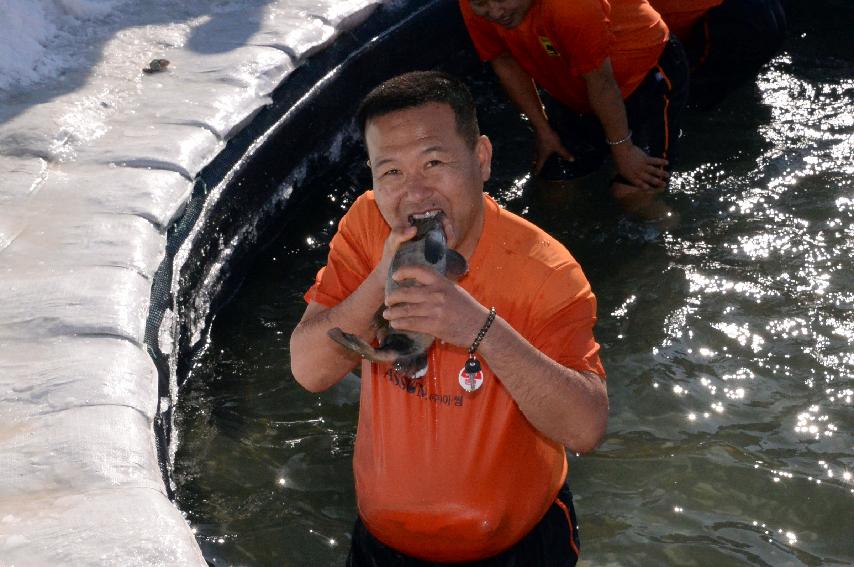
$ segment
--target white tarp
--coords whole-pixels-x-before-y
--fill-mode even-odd
[[[153,275],[164,255],[166,232],[188,201],[194,177],[269,100],[271,91],[306,57],[329,44],[339,32],[360,23],[382,0],[187,0],[0,0],[0,225],[0,566],[49,565],[205,565],[187,522],[166,497],[155,448],[152,424],[157,404],[157,373],[142,344]],[[141,69],[156,57],[171,61],[166,72],[146,74]]]

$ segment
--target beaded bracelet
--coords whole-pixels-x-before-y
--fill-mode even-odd
[[[496,316],[496,311],[495,307],[490,307],[489,314],[484,324],[479,331],[471,346],[468,350],[468,358],[464,368],[464,372],[471,376],[475,375],[481,371],[481,366],[475,355],[475,353],[492,324]]]
[[[490,307],[489,314],[484,324],[481,328],[468,351],[469,355],[473,355],[478,348],[492,324],[496,316],[496,311],[495,307]]]
[[[633,132],[629,130],[627,135],[623,138],[617,141],[612,141],[607,139],[605,140],[607,145],[612,146],[616,146],[624,143],[630,140],[632,136]]]

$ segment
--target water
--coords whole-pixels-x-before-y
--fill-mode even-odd
[[[669,233],[621,220],[599,194],[608,173],[589,178],[570,191],[534,186],[524,174],[532,156],[518,150],[530,142],[525,126],[497,93],[488,74],[474,73],[483,129],[496,143],[496,167],[487,190],[510,209],[526,215],[565,242],[582,264],[600,300],[598,334],[608,375],[611,410],[608,435],[593,454],[571,457],[571,476],[582,527],[583,565],[848,565],[854,563],[854,405],[854,279],[850,259],[854,250],[854,56],[845,40],[854,10],[845,2],[828,0],[806,7],[793,6],[791,36],[784,53],[762,73],[756,87],[738,90],[715,112],[687,116],[681,166],[672,186],[672,204],[683,220]],[[301,297],[322,262],[337,218],[370,181],[359,155],[351,154],[345,164],[315,185],[322,202],[265,251],[233,301],[215,319],[206,350],[197,358],[177,409],[182,443],[175,462],[179,506],[186,510],[208,560],[217,565],[342,565],[356,511],[350,469],[359,387],[353,378],[321,396],[301,391],[288,371],[288,336],[305,307]]]

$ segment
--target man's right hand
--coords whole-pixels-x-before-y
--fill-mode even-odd
[[[389,271],[394,256],[401,245],[415,236],[417,229],[411,225],[397,227],[392,227],[391,231],[384,244],[383,254],[379,264],[376,266],[375,271],[383,275],[383,282]]]
[[[386,282],[393,257],[402,243],[413,238],[417,231],[413,226],[393,228],[385,242],[381,260],[354,292],[332,308],[311,300],[292,334],[290,342],[291,370],[296,380],[306,389],[313,392],[323,391],[337,383],[360,363],[358,355],[342,347],[329,338],[328,331],[335,326],[369,341],[373,340],[376,330],[373,326],[374,318],[378,307],[384,302]]]
[[[574,157],[571,152],[564,147],[557,132],[550,127],[540,129],[536,133],[536,153],[533,174],[539,174],[545,162],[552,154],[556,154],[570,162],[574,161]]]

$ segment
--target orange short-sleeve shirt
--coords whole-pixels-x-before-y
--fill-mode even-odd
[[[721,4],[724,0],[649,0],[652,6],[662,17],[671,31],[681,40],[686,41],[689,37],[691,29],[698,20],[710,9]]]
[[[533,77],[537,84],[562,103],[578,112],[591,112],[583,75],[600,67],[606,58],[610,57],[616,81],[624,98],[630,95],[656,63],[668,38],[667,26],[646,0],[534,0],[523,21],[514,28],[509,29],[474,15],[468,0],[460,0],[460,7],[470,36],[482,60],[489,61],[507,52]]]
[[[359,514],[373,535],[386,544],[409,555],[434,562],[469,561],[494,555],[513,545],[534,527],[553,501],[567,474],[565,448],[542,435],[527,420],[502,384],[483,361],[484,381],[479,389],[469,394],[458,381],[467,356],[466,349],[436,342],[428,354],[428,374],[417,381],[400,375],[387,365],[363,362],[359,420],[354,455],[354,468]],[[578,264],[561,244],[527,221],[500,208],[486,195],[483,234],[469,262],[469,271],[458,283],[485,305],[495,306],[498,314],[541,351],[567,367],[604,375],[592,329],[595,323],[596,300]],[[328,264],[319,271],[315,284],[306,292],[305,298],[332,307],[352,293],[380,260],[388,230],[370,191],[353,203],[331,243]]]

